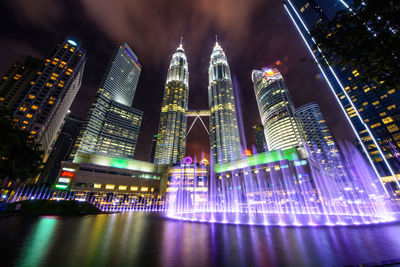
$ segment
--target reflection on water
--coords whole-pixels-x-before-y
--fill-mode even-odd
[[[16,265],[19,266],[39,266],[51,244],[52,240],[51,239],[58,221],[54,218],[44,217],[37,222],[33,229],[32,233],[27,237],[26,241],[22,247],[21,255]]]
[[[363,263],[371,263],[400,258],[400,224],[354,227],[322,227],[318,228],[284,227],[269,227],[194,223],[170,220],[156,214],[127,213],[121,214],[61,217],[10,217],[0,219],[0,237],[1,251],[6,257],[2,257],[8,265],[25,266],[185,266],[338,266]]]

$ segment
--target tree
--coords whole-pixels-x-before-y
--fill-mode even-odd
[[[322,53],[331,65],[342,67],[351,67],[352,70],[357,70],[359,74],[359,81],[364,83],[375,82],[381,89],[388,90],[395,88],[400,90],[400,38],[399,34],[400,30],[400,1],[396,0],[354,0],[353,4],[349,9],[345,9],[337,13],[335,17],[330,21],[322,21],[316,24],[311,30],[311,36],[315,39],[317,44],[313,49],[321,49]]]
[[[42,160],[43,152],[40,145],[34,142],[27,131],[17,128],[14,123],[12,114],[8,110],[0,109],[0,179],[4,179],[24,181],[30,178],[33,178],[42,172]]]

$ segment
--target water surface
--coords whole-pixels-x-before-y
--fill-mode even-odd
[[[0,219],[0,250],[2,254],[2,266],[10,265],[23,266],[198,266],[340,266],[364,263],[372,264],[400,258],[400,224],[396,223],[380,225],[341,227],[286,227],[272,226],[268,227],[258,226],[194,223],[167,219],[159,214],[133,213],[78,216],[15,216]]]

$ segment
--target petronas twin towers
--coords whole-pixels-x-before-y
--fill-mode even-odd
[[[241,149],[235,105],[232,81],[229,66],[224,52],[217,41],[210,57],[208,94],[209,96],[209,112],[204,112],[210,115],[210,135],[211,161],[215,163],[220,163],[237,160],[241,158]],[[155,154],[155,163],[160,164],[173,164],[181,162],[185,156],[186,144],[187,116],[188,112],[188,97],[189,89],[188,82],[189,78],[187,58],[181,43],[172,57],[168,71],[162,106],[158,136]]]

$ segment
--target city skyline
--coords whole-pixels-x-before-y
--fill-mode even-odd
[[[259,122],[250,76],[252,69],[270,65],[279,64],[279,68],[285,77],[294,100],[296,107],[311,101],[319,102],[323,110],[339,110],[325,83],[321,78],[316,66],[309,62],[301,63],[300,58],[309,57],[305,46],[301,46],[301,40],[281,4],[268,2],[255,4],[242,4],[243,13],[237,19],[250,29],[245,35],[242,26],[237,29],[242,35],[237,36],[220,21],[206,25],[193,25],[186,15],[179,20],[179,26],[166,38],[162,35],[157,35],[161,27],[149,24],[150,29],[154,30],[150,36],[158,46],[157,50],[147,37],[143,39],[136,38],[134,33],[110,36],[108,31],[102,32],[103,26],[95,27],[96,20],[89,16],[83,24],[79,16],[70,17],[66,15],[55,22],[59,29],[58,33],[51,31],[51,22],[43,21],[41,31],[39,25],[27,26],[21,22],[29,19],[21,8],[20,21],[11,16],[15,7],[10,5],[5,6],[5,10],[9,10],[11,14],[5,14],[5,18],[12,22],[13,28],[27,34],[22,38],[7,30],[0,44],[3,48],[10,47],[10,41],[15,44],[7,55],[3,55],[0,71],[4,71],[21,51],[41,58],[48,48],[48,43],[57,39],[58,35],[69,36],[81,41],[88,51],[88,59],[82,86],[71,109],[73,114],[84,118],[97,88],[108,59],[116,43],[121,40],[126,40],[141,60],[143,67],[134,102],[135,108],[145,111],[136,156],[139,159],[147,160],[150,153],[152,136],[157,133],[160,108],[168,61],[176,47],[177,40],[183,35],[189,63],[189,70],[192,74],[189,86],[191,88],[189,109],[203,109],[207,107],[207,96],[204,91],[207,81],[208,54],[211,50],[215,33],[219,34],[219,41],[226,51],[229,51],[229,60],[234,88],[239,94],[239,100],[242,116],[246,118],[244,125],[247,146],[254,144],[251,127]],[[188,140],[187,154],[200,156],[203,149],[207,155],[209,139],[201,124],[195,124]],[[341,131],[337,128],[348,123],[341,119],[337,120],[333,114],[327,114],[327,121],[338,140],[353,140],[350,131]],[[240,36],[255,36],[262,27],[278,38],[272,41],[265,37],[256,37],[251,44]],[[264,12],[277,14],[262,23],[255,18]],[[63,25],[62,21],[69,20],[73,23],[80,22],[78,27]],[[207,30],[195,35],[189,30],[201,27]],[[197,16],[207,10],[189,8]],[[150,95],[155,99],[151,103],[143,104]],[[38,39],[30,38],[29,32],[36,33]],[[223,14],[222,8],[217,8],[218,16]],[[83,14],[88,11],[84,9],[79,11]],[[289,33],[284,35],[278,33],[285,31]],[[120,6],[117,2],[113,8]],[[187,28],[182,26],[189,22]],[[190,117],[188,124],[194,119]],[[165,16],[160,20],[167,20]],[[232,11],[227,15],[232,16]]]

